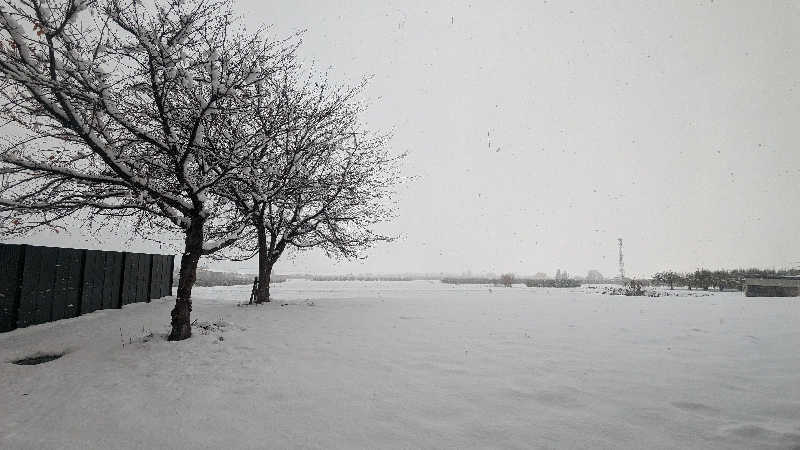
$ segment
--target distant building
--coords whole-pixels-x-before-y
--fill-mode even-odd
[[[791,297],[800,296],[800,277],[785,277],[775,276],[777,277],[745,278],[744,289],[745,295],[749,297]]]

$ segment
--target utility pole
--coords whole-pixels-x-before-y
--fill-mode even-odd
[[[619,275],[620,281],[624,282],[625,274],[624,270],[623,247],[623,240],[622,238],[618,238],[619,256]]]

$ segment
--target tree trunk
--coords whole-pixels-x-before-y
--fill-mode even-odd
[[[264,262],[260,256],[259,258],[259,281],[257,293],[256,303],[261,303],[270,302],[270,279],[273,266],[273,261],[268,261]]]
[[[266,232],[263,226],[257,226],[258,230],[259,264],[259,282],[256,297],[256,304],[270,302],[270,296],[269,289],[271,273],[274,262],[270,256],[270,249],[267,243]]]
[[[190,319],[191,309],[191,292],[196,279],[196,271],[199,260],[202,254],[204,219],[195,217],[186,231],[185,242],[185,250],[182,256],[179,274],[176,302],[171,314],[171,324],[172,328],[168,340],[177,341],[186,339],[191,336],[191,323]]]

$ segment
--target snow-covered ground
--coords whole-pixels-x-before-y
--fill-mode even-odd
[[[800,448],[800,299],[746,299],[739,293],[718,293],[705,297],[639,298],[595,295],[584,289],[495,288],[487,286],[452,286],[431,282],[320,282],[290,281],[274,287],[275,302],[266,306],[236,306],[249,297],[249,287],[196,288],[193,316],[209,328],[196,327],[193,339],[176,343],[164,341],[172,300],[165,299],[0,334],[0,449],[297,448],[721,448]],[[33,367],[13,365],[8,361],[46,351],[67,351],[63,358]]]

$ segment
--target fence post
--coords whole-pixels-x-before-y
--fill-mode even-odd
[[[122,252],[121,270],[119,288],[119,298],[118,307],[120,310],[123,306],[124,298],[125,278],[126,268],[126,263],[128,252]]]
[[[87,249],[81,249],[81,255],[80,260],[81,268],[81,272],[78,291],[77,296],[78,300],[76,310],[76,316],[81,316],[83,313],[83,298],[84,286],[86,279],[86,269]]]
[[[148,261],[149,261],[147,273],[147,293],[146,298],[147,296],[146,302],[150,304],[152,297],[152,281],[155,255],[149,253],[147,256]]]
[[[19,245],[19,255],[17,255],[17,276],[16,285],[12,287],[11,292],[13,292],[14,300],[10,307],[11,316],[8,322],[11,327],[7,330],[2,331],[10,331],[19,328],[19,318],[20,298],[22,295],[22,277],[25,272],[25,249],[29,247],[25,244]]]
[[[15,287],[15,295],[14,304],[12,308],[14,316],[13,317],[13,324],[14,328],[18,328],[19,310],[21,306],[22,285],[24,273],[26,251],[29,245],[23,244],[20,247],[17,272],[17,284]]]

